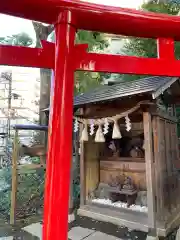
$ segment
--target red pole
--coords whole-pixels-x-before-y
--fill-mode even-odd
[[[166,59],[170,61],[175,60],[176,60],[175,55],[175,44],[174,39],[168,38],[159,38],[158,37],[157,42],[158,58],[162,59]]]
[[[70,11],[65,11],[59,14],[57,23],[55,26],[56,35],[55,54],[55,65],[53,87],[51,103],[51,113],[49,126],[48,153],[46,177],[45,192],[44,215],[43,240],[67,240],[68,236],[68,216],[69,194],[70,172],[72,153],[72,124],[73,104],[74,70],[71,61],[71,53],[74,47],[75,34],[76,30],[72,24],[72,15]]]

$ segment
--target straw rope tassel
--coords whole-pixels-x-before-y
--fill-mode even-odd
[[[121,139],[122,137],[119,127],[117,121],[114,121],[114,125],[113,130],[112,139]]]
[[[105,142],[105,139],[102,131],[102,127],[100,124],[96,133],[95,140],[95,142]]]
[[[82,130],[81,141],[88,141],[88,137],[87,124],[85,124],[84,127],[83,132]]]

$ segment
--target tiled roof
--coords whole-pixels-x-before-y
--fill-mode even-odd
[[[84,105],[84,104],[93,103],[121,98],[126,96],[130,96],[135,95],[141,93],[150,93],[152,94],[167,85],[169,87],[172,83],[178,79],[179,78],[165,77],[149,77],[141,79],[137,80],[131,81],[126,81],[110,86],[102,86],[90,92],[84,93],[79,95],[74,98],[74,106],[76,107]],[[165,90],[164,88],[163,91]]]

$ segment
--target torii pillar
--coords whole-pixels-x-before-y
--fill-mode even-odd
[[[68,216],[69,194],[69,188],[72,153],[72,130],[73,104],[74,73],[73,61],[71,61],[72,53],[74,49],[74,43],[76,30],[73,21],[71,11],[64,11],[59,14],[55,27],[56,36],[55,51],[55,61],[54,78],[51,99],[51,108],[49,126],[49,137],[48,141],[50,145],[48,154],[47,163],[46,185],[45,187],[46,191],[45,196],[44,213],[44,217],[43,240],[49,240],[56,239],[63,240],[68,239]]]

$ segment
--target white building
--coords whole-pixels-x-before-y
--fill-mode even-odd
[[[0,69],[0,130],[0,148],[1,148],[0,152],[3,152],[3,148],[7,146],[8,135],[12,133],[12,126],[16,124],[32,124],[38,121],[39,117],[39,106],[38,106],[40,91],[40,73],[39,69],[31,68],[13,67],[9,67],[1,66]],[[24,144],[29,144],[34,133],[31,131],[21,131],[21,134]],[[12,73],[12,78],[8,79],[6,74],[11,75]]]

